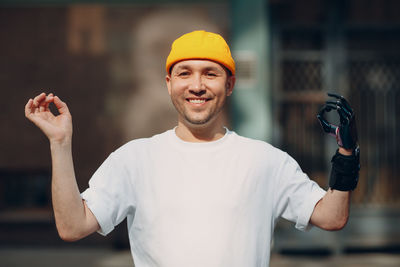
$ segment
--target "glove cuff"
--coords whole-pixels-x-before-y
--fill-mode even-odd
[[[340,154],[337,150],[331,161],[332,163],[332,167],[330,177],[329,185],[331,189],[342,191],[351,191],[355,189],[357,185],[359,176],[360,165],[359,158],[359,147],[356,147],[352,155],[348,156]]]

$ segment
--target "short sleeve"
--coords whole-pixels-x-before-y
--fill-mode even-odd
[[[309,229],[309,221],[316,204],[326,193],[326,191],[319,187],[317,183],[309,179],[309,178],[301,169],[297,162],[291,157],[287,153],[283,153],[283,159],[277,173],[277,188],[275,197],[276,217],[280,216],[295,223],[295,227],[301,231],[305,231]]]
[[[116,225],[118,225],[134,208],[134,196],[130,180],[129,173],[126,169],[121,161],[112,153],[103,163],[94,174],[89,181],[89,187],[80,196],[85,200],[88,207],[92,212],[96,218],[101,228],[98,232],[103,235],[106,235],[112,231]]]

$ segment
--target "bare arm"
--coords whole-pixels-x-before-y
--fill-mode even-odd
[[[50,144],[52,163],[52,199],[57,229],[61,238],[67,241],[74,241],[82,238],[96,231],[100,228],[97,220],[81,198],[76,181],[72,157],[71,143],[72,137],[72,118],[70,113],[66,104],[57,97],[51,94],[47,95],[43,93],[29,100],[25,107],[25,116],[44,132],[44,134],[48,137]],[[60,114],[55,117],[49,109],[49,103],[54,103]]]
[[[349,211],[351,191],[341,191],[329,189],[325,195],[316,205],[310,219],[310,223],[321,228],[325,230],[339,230],[343,228],[346,224],[349,216]],[[352,150],[345,149],[343,148],[339,148],[339,153],[346,155],[352,155]]]

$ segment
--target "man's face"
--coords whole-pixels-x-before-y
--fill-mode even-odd
[[[205,125],[217,118],[225,103],[227,96],[231,95],[236,77],[228,75],[224,67],[215,62],[207,60],[186,60],[176,63],[173,67],[170,75],[166,75],[166,80],[169,94],[173,103],[179,114],[179,120],[184,123],[193,126]]]

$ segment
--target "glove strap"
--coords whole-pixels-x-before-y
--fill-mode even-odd
[[[329,188],[341,191],[351,191],[355,189],[357,185],[359,176],[360,164],[359,157],[360,151],[358,145],[354,150],[353,155],[348,156],[340,154],[337,150],[331,161],[332,162],[332,166],[329,184]]]

